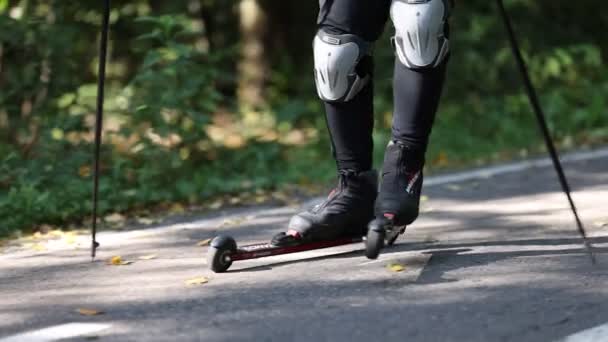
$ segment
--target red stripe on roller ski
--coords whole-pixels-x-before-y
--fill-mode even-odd
[[[233,261],[245,260],[271,256],[294,253],[312,250],[334,247],[361,242],[363,239],[359,237],[357,238],[345,238],[329,241],[315,242],[292,246],[277,246],[267,243],[262,243],[243,246],[238,248],[236,252],[230,255],[230,259]]]

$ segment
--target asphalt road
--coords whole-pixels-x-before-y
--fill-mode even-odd
[[[220,232],[233,235],[241,243],[265,240],[282,229],[299,207],[254,207],[223,210],[211,216],[188,217],[152,228],[100,233],[101,247],[97,261],[91,264],[85,235],[69,243],[52,241],[36,250],[17,246],[4,248],[0,254],[0,341],[90,341],[532,341],[554,341],[608,323],[608,157],[566,163],[577,203],[595,248],[599,265],[593,267],[585,254],[566,201],[551,167],[526,167],[476,179],[429,180],[423,214],[396,246],[374,261],[366,260],[359,245],[235,263],[227,274],[214,274],[206,268],[205,248],[195,244]],[[573,337],[569,341],[608,341],[608,328]],[[123,266],[109,266],[106,261],[117,254],[135,263]],[[75,310],[82,308],[104,311],[102,315],[84,316]],[[187,286],[186,281],[204,275],[209,283]],[[401,273],[390,270],[387,265],[396,263],[405,267]],[[144,255],[156,255],[152,260],[139,260]]]

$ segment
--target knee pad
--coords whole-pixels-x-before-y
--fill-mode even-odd
[[[393,38],[393,43],[398,57],[402,64],[411,69],[430,68],[436,67],[447,57],[449,50],[449,42],[446,35],[447,27],[447,21],[450,12],[451,6],[448,0],[393,0],[391,6],[390,13],[396,32]]]
[[[314,57],[315,81],[318,94],[322,100],[330,102],[346,102],[351,100],[371,81],[371,63],[366,67],[360,67],[362,60],[367,57],[371,59],[371,44],[363,39],[355,35],[347,34],[336,35],[319,30],[313,42]]]

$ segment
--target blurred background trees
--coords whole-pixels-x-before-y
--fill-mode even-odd
[[[200,203],[223,194],[262,194],[262,190],[280,189],[291,183],[306,187],[333,179],[333,168],[321,105],[316,97],[312,76],[311,45],[318,7],[316,1],[298,2],[271,0],[183,0],[179,1],[113,0],[101,191],[101,211],[125,211],[163,203]],[[89,213],[92,142],[97,54],[102,5],[101,1],[0,0],[0,235],[45,223],[56,224],[82,219]],[[433,135],[428,164],[430,170],[486,163],[543,152],[493,1],[472,0],[458,3],[452,22],[452,52],[447,87]],[[552,129],[562,149],[604,143],[608,137],[607,92],[608,4],[594,0],[568,1],[507,0],[535,82],[541,92]],[[385,35],[377,44],[376,163],[387,140],[392,107],[391,80],[393,53],[389,43],[392,27],[388,22]]]

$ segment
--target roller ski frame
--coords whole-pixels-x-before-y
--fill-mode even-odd
[[[212,240],[207,254],[207,263],[211,270],[216,273],[222,273],[228,270],[233,262],[237,261],[254,259],[266,257],[321,249],[357,243],[363,241],[365,237],[346,237],[333,240],[305,243],[287,246],[276,246],[267,242],[261,243],[250,244],[238,247],[236,241],[230,236],[221,235]]]
[[[370,222],[365,242],[365,254],[368,259],[377,259],[380,253],[383,248],[392,246],[400,235],[404,233],[406,229],[406,226],[397,226],[394,222],[394,215],[386,214],[383,217],[377,218]]]
[[[380,232],[376,231],[368,232],[367,236],[359,237],[346,237],[333,240],[306,243],[289,246],[276,246],[267,242],[250,244],[238,247],[234,238],[224,235],[218,236],[211,241],[209,249],[207,253],[207,263],[210,269],[216,273],[222,273],[227,271],[235,261],[247,260],[301,252],[315,250],[365,242],[365,246],[366,256],[371,259],[376,259],[380,251],[385,246],[392,246],[400,235],[405,231],[405,227],[400,227],[393,229],[393,227],[383,226],[384,230]],[[378,240],[380,237],[383,239],[379,244]],[[370,254],[370,250],[376,254]],[[376,255],[373,258],[369,255]]]

